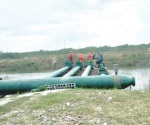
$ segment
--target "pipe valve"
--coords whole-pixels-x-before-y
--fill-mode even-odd
[[[118,71],[119,67],[118,69],[118,64],[114,64],[114,69],[115,75],[118,75]]]

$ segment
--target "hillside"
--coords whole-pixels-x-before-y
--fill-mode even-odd
[[[95,53],[102,52],[104,57],[104,61],[105,65],[109,68],[113,68],[113,64],[117,63],[121,67],[150,67],[150,44],[133,45],[129,45],[125,44],[125,45],[113,47],[106,46],[100,47],[90,47],[79,49],[73,49],[71,48],[54,51],[48,51],[42,50],[35,52],[14,53],[5,53],[1,52],[0,55],[0,72],[17,72],[15,73],[22,72],[35,72],[48,71],[58,69],[64,66],[64,62],[66,59],[69,51],[72,50],[76,55],[80,53],[84,53],[84,58],[86,58],[88,52]],[[53,66],[54,60],[56,60],[58,64],[54,65]],[[86,59],[85,61],[85,66],[86,64]]]

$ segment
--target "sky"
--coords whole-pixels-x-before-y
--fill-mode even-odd
[[[45,50],[57,50],[65,48],[73,48],[77,49],[86,47],[91,46],[115,46],[127,44],[134,45],[142,44],[142,43],[146,44],[150,43],[150,0],[0,0],[0,51],[7,52],[23,52]]]

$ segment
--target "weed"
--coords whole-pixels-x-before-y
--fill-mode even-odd
[[[32,99],[25,97],[11,102],[1,107],[0,108],[0,115],[10,112],[24,110],[24,112],[17,113],[9,116],[0,120],[0,124],[4,124],[8,123],[15,124],[40,124],[38,125],[45,124],[54,124],[58,125],[63,124],[104,124],[104,123],[117,125],[124,124],[146,124],[150,122],[150,104],[149,106],[150,100],[150,91],[141,91],[119,90],[114,89],[112,90],[88,89],[77,88],[75,89],[71,89],[57,93],[52,93],[46,96],[36,96],[36,98]]]

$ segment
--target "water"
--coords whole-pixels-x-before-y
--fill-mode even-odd
[[[142,90],[148,87],[150,83],[150,69],[119,69],[119,73],[117,74],[127,75],[125,76],[131,77],[135,77],[135,81],[136,85],[135,86],[131,86],[132,90]],[[114,74],[112,69],[110,72],[110,74]]]
[[[0,77],[4,78],[2,79],[10,80],[23,79],[28,79],[41,78],[46,76],[50,74],[50,72],[46,72],[42,73],[26,73],[12,74],[0,74]]]
[[[135,77],[136,84],[134,88],[132,85],[132,90],[142,90],[146,88],[150,83],[150,69],[119,69],[119,73],[117,74],[124,75],[125,75],[129,77]],[[50,72],[46,72],[42,73],[24,73],[20,74],[22,73],[16,74],[0,74],[0,78],[1,77],[4,79],[9,79],[7,80],[14,79],[24,79],[37,78],[41,78],[46,76],[50,74]],[[109,74],[114,74],[114,71],[112,70],[108,71],[111,73]]]

